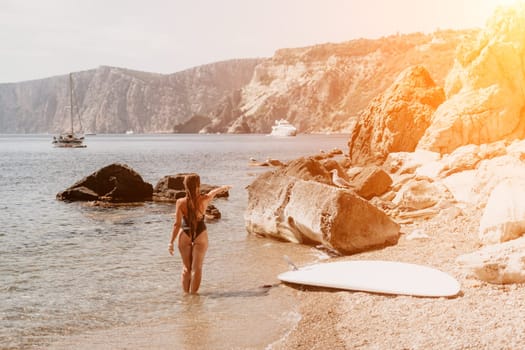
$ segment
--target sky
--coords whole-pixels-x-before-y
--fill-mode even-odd
[[[439,29],[455,29],[482,28],[497,6],[512,3],[516,0],[119,0],[0,0],[0,83],[39,79],[98,67],[102,65],[169,74],[203,64],[237,58],[271,57],[277,49],[300,47],[330,42],[335,43],[361,38],[373,39],[398,33],[424,32],[429,33]]]

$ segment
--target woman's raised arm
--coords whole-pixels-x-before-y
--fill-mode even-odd
[[[208,192],[206,195],[207,196],[209,201],[210,201],[217,195],[222,192],[227,191],[233,187],[230,185],[225,185],[214,189]]]

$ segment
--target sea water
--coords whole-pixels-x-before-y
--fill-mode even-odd
[[[52,148],[50,135],[0,135],[0,349],[123,349],[146,348],[171,349],[264,349],[284,336],[298,319],[293,290],[279,283],[275,276],[289,268],[282,256],[287,255],[299,263],[314,261],[319,253],[314,248],[255,237],[246,232],[243,216],[247,203],[246,187],[261,173],[270,169],[250,166],[250,157],[260,161],[271,158],[285,161],[335,148],[346,149],[347,135],[301,135],[289,138],[276,138],[263,135],[96,135],[86,137],[87,149]],[[210,243],[204,266],[204,274],[199,297],[183,295],[180,285],[180,257],[170,257],[167,250],[172,224],[173,205],[147,202],[141,205],[105,208],[83,203],[65,203],[55,199],[55,194],[111,162],[127,164],[154,186],[164,175],[188,172],[199,172],[202,183],[216,185],[233,184],[229,199],[216,199],[214,203],[222,213],[221,220],[208,224]]]

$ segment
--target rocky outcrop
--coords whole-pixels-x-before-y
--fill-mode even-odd
[[[509,178],[522,178],[525,171],[525,164],[518,158],[510,154],[486,160],[482,160],[475,169],[455,173],[442,179],[443,184],[447,187],[457,201],[477,205],[486,205],[490,194],[495,187],[502,181]]]
[[[249,197],[245,218],[247,230],[252,233],[298,243],[319,243],[343,253],[348,254],[380,247],[396,243],[399,236],[399,226],[382,211],[372,205],[352,191],[332,186],[329,173],[321,163],[311,158],[303,158],[291,162],[283,168],[262,174],[247,188]]]
[[[153,200],[160,202],[168,202],[175,203],[177,199],[185,197],[184,180],[185,176],[190,174],[188,173],[181,173],[174,175],[169,175],[165,176],[158,181],[153,190]]]
[[[56,198],[60,200],[69,201],[97,201],[103,203],[127,203],[151,201],[170,203],[175,203],[177,199],[184,197],[185,193],[183,181],[188,173],[164,176],[154,187],[150,184],[143,181],[141,176],[127,165],[115,163],[104,167],[76,183],[67,189],[57,194]],[[206,220],[219,219],[221,215],[220,211],[211,203],[206,209]],[[219,186],[201,184],[201,193],[205,194]],[[229,190],[224,190],[214,197],[229,197]]]
[[[446,88],[447,101],[440,106],[434,115],[432,123],[418,144],[418,148],[439,152],[443,154],[451,152],[462,145],[491,143],[500,140],[521,139],[525,137],[525,64],[523,58],[525,54],[525,4],[520,3],[512,7],[502,7],[497,10],[475,42],[466,42],[459,46],[453,69],[447,77]]]
[[[392,189],[397,195],[409,188],[400,189],[411,181],[429,181],[434,184],[432,188],[439,187],[438,193],[449,192],[453,200],[471,205],[485,205],[492,190],[502,181],[508,178],[521,178],[525,170],[525,165],[521,159],[525,159],[525,142],[521,141],[507,145],[501,142],[491,144],[462,146],[449,155],[441,155],[436,152],[417,150],[411,153],[407,152],[391,153],[383,165],[383,167],[393,179]],[[444,199],[441,195],[439,199]]]
[[[74,95],[78,113],[81,119],[84,131],[103,133],[122,133],[129,130],[139,133],[173,132],[175,131],[197,133],[211,122],[211,117],[207,124],[194,116],[209,117],[223,100],[248,83],[253,75],[254,68],[262,59],[239,59],[205,65],[168,75],[142,72],[120,68],[103,66],[96,69],[73,73]],[[0,132],[9,133],[56,133],[69,128],[69,85],[67,75],[38,80],[18,83],[0,84]]]
[[[184,180],[187,175],[190,175],[190,173],[180,173],[178,174],[165,176],[158,181],[154,188],[153,193],[153,200],[161,202],[170,202],[174,203],[176,200],[185,196]],[[214,189],[218,188],[218,186],[211,185],[205,184],[201,184],[201,194],[205,194]],[[229,197],[229,190],[225,190],[219,193],[214,197],[219,198],[225,198]]]
[[[406,35],[394,35],[375,40],[360,39],[337,44],[326,44],[303,48],[278,50],[272,58],[258,65],[252,80],[242,91],[242,100],[237,110],[241,111],[240,115],[230,128],[229,132],[254,132],[269,133],[275,120],[285,118],[297,127],[299,132],[311,132],[336,131],[351,132],[353,124],[361,111],[377,96],[385,91],[402,71],[411,66],[423,65],[439,86],[443,86],[445,78],[452,66],[455,48],[460,41],[471,40],[476,32],[472,31],[439,31],[428,35],[419,33]]]
[[[445,97],[443,90],[435,84],[426,69],[421,66],[416,66],[409,68],[402,72],[393,84],[383,93],[374,99],[367,108],[360,116],[352,132],[348,143],[349,151],[349,156],[353,165],[364,165],[373,163],[380,164],[385,160],[389,153],[396,152],[413,152],[420,139],[430,124],[432,115],[438,106],[444,101]]]
[[[57,194],[57,199],[67,201],[100,201],[114,203],[139,202],[147,201],[152,199],[153,188],[152,185],[144,181],[140,175],[127,165],[115,163],[104,167],[79,181],[67,189]]]
[[[457,262],[476,278],[491,283],[525,283],[523,250],[525,249],[525,208],[523,198],[525,194],[525,184],[523,177],[525,170],[525,140],[510,143],[498,142],[488,144],[463,146],[448,155],[419,150],[411,153],[404,152],[390,154],[383,166],[393,179],[392,190],[395,197],[389,201],[382,197],[383,202],[375,201],[385,206],[385,211],[398,222],[409,224],[413,227],[423,226],[425,221],[434,221],[426,229],[436,235],[433,230],[444,228],[439,234],[449,231],[457,231],[458,239],[453,246],[467,240],[472,247],[483,245],[481,249],[458,257]],[[460,224],[466,214],[465,210],[470,213],[473,222],[470,231],[464,227],[452,227],[446,223],[453,221]],[[425,232],[418,230],[407,236],[407,240],[417,237],[421,239],[432,239]]]
[[[184,178],[191,173],[181,173],[174,175],[168,175],[161,178],[155,186],[153,192],[153,201],[160,202],[175,203],[177,199],[185,197],[186,193],[184,187]],[[211,203],[206,207],[205,216],[207,220],[211,220],[220,219],[222,215],[218,208]],[[212,186],[214,185],[201,184],[201,194],[205,194],[219,186]],[[217,198],[224,198],[229,197],[229,191],[225,190],[214,196]]]
[[[477,31],[439,31],[428,35],[419,33],[404,35],[396,35],[374,40],[361,39],[335,44],[325,44],[308,47],[278,50],[272,58],[224,61],[197,67],[168,75],[148,73],[113,67],[106,67],[74,73],[75,94],[84,130],[99,133],[121,133],[130,130],[140,133],[173,132],[207,132],[268,133],[276,119],[286,118],[302,132],[350,132],[357,115],[375,97],[391,85],[397,75],[409,66],[423,64],[438,84],[443,85],[445,77],[452,67],[455,48],[460,41],[471,39]],[[0,133],[57,133],[69,124],[67,108],[69,104],[67,76],[61,76],[28,82],[0,84]]]
[[[173,129],[173,133],[193,133],[198,132],[202,130],[211,123],[211,119],[205,116],[199,115],[194,115],[188,120],[180,124],[175,125]]]

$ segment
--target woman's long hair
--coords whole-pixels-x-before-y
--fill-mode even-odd
[[[187,223],[190,229],[190,236],[194,237],[196,232],[198,217],[197,219],[198,203],[198,199],[200,195],[200,179],[199,175],[195,174],[187,174],[184,179],[184,185],[186,193],[187,203]]]

